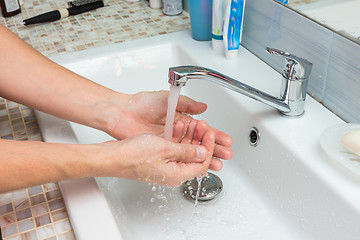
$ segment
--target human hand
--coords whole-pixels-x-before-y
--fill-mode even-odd
[[[128,96],[129,98],[126,108],[121,115],[112,125],[108,133],[118,139],[123,139],[137,135],[145,134],[151,134],[159,136],[164,136],[164,130],[166,118],[168,95],[168,91],[161,91],[159,92],[143,92]],[[194,115],[203,113],[207,109],[207,105],[203,103],[197,102],[185,96],[180,96],[176,110],[174,129],[174,138],[176,142],[179,142],[180,137],[186,135],[190,124],[194,119],[189,115]],[[230,147],[232,143],[231,137],[223,132],[214,128],[206,126],[214,132],[216,145],[215,145],[213,162],[210,167],[211,169],[216,171],[220,170],[222,165],[217,158],[222,159],[230,159],[233,153]],[[119,115],[117,114],[110,114],[110,116]],[[177,134],[175,137],[175,130]]]
[[[160,137],[148,134],[137,136],[120,141],[111,141],[100,144],[106,147],[106,152],[111,153],[110,161],[102,161],[102,167],[108,169],[102,174],[113,176],[153,183],[175,187],[185,181],[201,175],[206,175],[209,166],[211,161],[215,144],[215,136],[214,132],[208,129],[199,131],[195,130],[196,126],[192,125],[188,134],[178,143],[170,142]],[[189,144],[193,141],[198,144]]]

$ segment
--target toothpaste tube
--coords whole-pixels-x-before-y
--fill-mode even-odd
[[[215,51],[219,51],[220,52],[224,50],[223,37],[224,18],[225,10],[225,0],[213,0],[212,19],[212,35],[211,33],[212,41],[212,47]]]
[[[245,4],[245,0],[227,0],[226,8],[225,12],[224,29],[224,40],[226,57],[229,59],[232,59],[236,57],[239,49],[242,38],[243,21],[244,17]]]

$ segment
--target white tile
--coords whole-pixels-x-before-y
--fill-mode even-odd
[[[52,225],[48,225],[48,226],[37,228],[38,236],[39,234],[40,239],[44,239],[51,236],[55,235],[55,233]]]
[[[15,234],[17,233],[17,225],[15,224],[14,224],[4,227],[1,228],[2,234],[2,235],[4,238]]]
[[[5,194],[0,194],[0,206],[8,203],[11,202],[11,198],[10,193],[3,193]]]
[[[335,34],[334,37],[332,53],[329,62],[329,69],[327,82],[325,92],[324,104],[339,115],[346,121],[360,123],[360,46],[353,42],[339,35]]]
[[[65,220],[65,221],[58,222],[54,224],[55,226],[56,231],[58,234],[66,232],[70,230],[71,230],[71,226],[69,220]]]
[[[48,208],[48,204],[46,203],[41,203],[43,204],[39,204],[32,207],[33,215],[36,216],[41,215],[48,212],[49,211]]]
[[[19,230],[20,232],[24,232],[26,231],[34,228],[34,224],[32,219],[28,219],[30,220],[26,220],[24,221],[18,222]]]

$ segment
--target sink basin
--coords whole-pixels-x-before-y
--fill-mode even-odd
[[[360,218],[360,186],[358,180],[333,164],[322,150],[319,143],[320,134],[328,127],[343,122],[311,97],[307,97],[304,116],[297,119],[284,118],[275,110],[263,104],[212,83],[201,80],[191,80],[182,90],[182,94],[208,104],[208,110],[199,117],[232,136],[234,155],[233,159],[225,162],[223,170],[217,173],[223,183],[223,191],[215,200],[195,206],[182,195],[181,188],[169,188],[117,178],[89,178],[59,182],[75,233],[78,239],[212,239],[360,239],[360,230],[357,225]],[[241,49],[237,60],[229,61],[222,55],[211,50],[210,42],[197,42],[192,40],[188,31],[171,34],[53,57],[54,61],[96,82],[116,90],[128,93],[170,89],[167,80],[168,67],[180,65],[198,65],[214,69],[268,93],[276,95],[280,89],[281,75],[272,69],[245,49]],[[44,139],[49,142],[84,143],[104,142],[113,138],[96,130],[56,118],[40,112],[36,112]],[[260,132],[260,143],[255,147],[249,144],[249,133],[253,126]]]

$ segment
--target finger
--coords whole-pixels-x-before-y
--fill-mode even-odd
[[[221,145],[216,144],[214,150],[213,157],[219,158],[224,160],[228,160],[232,158],[233,156],[233,150],[227,147],[225,147]]]
[[[197,123],[197,125],[196,130],[194,134],[194,138],[193,139],[192,144],[198,145],[201,144],[202,140],[205,135],[206,132],[208,128],[208,124],[204,121],[202,120]]]
[[[208,151],[205,147],[197,145],[186,144],[180,143],[182,144],[176,144],[175,151],[174,150],[173,155],[170,159],[175,162],[182,163],[200,163],[204,162],[207,158],[209,158],[210,153]]]
[[[182,141],[180,142],[187,144],[191,144],[194,137],[195,130],[197,127],[197,125],[198,121],[193,119],[190,123],[187,129],[186,128],[186,133]]]
[[[207,109],[207,105],[205,103],[201,103],[194,100],[185,96],[180,96],[178,101],[177,110],[177,111],[193,115],[194,114],[198,114],[202,113]]]
[[[173,136],[172,141],[175,142],[180,142],[182,139],[185,129],[185,123],[182,121],[177,121],[173,129]]]
[[[220,159],[212,158],[212,160],[209,166],[209,169],[215,171],[219,171],[221,170],[223,166],[223,162]]]
[[[219,130],[212,127],[210,127],[215,133],[216,139],[215,137],[215,142],[219,145],[225,146],[226,147],[230,147],[232,144],[232,138],[230,136],[223,132]]]

